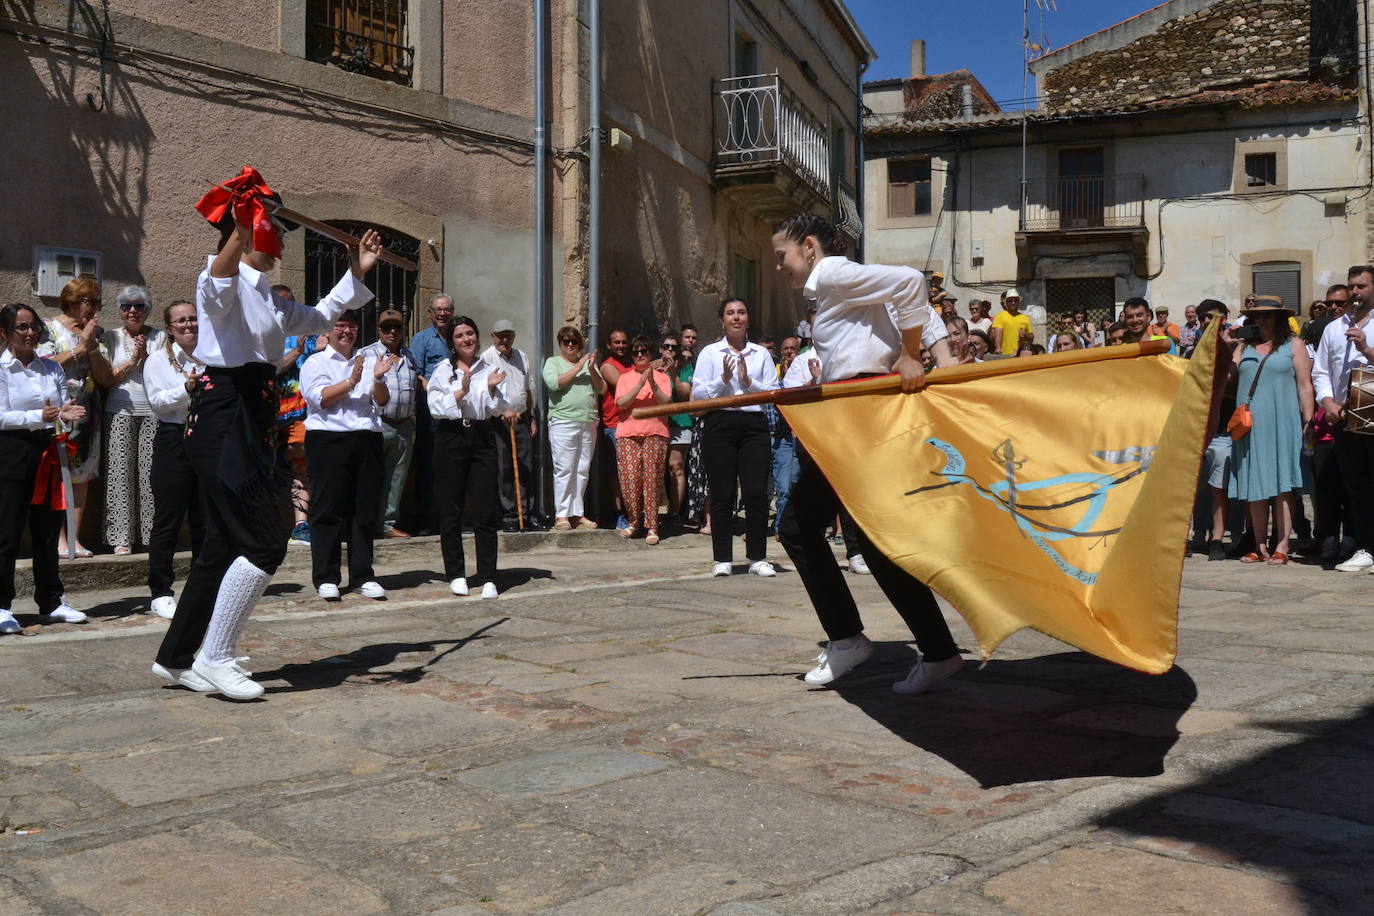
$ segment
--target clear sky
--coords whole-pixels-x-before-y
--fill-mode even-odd
[[[1023,66],[1022,37],[1022,0],[844,0],[879,56],[865,75],[865,80],[909,77],[909,41],[924,38],[927,49],[926,73],[940,73],[962,68],[970,69],[1003,108],[1021,107]],[[1054,49],[1158,5],[1159,0],[1054,0],[1058,11],[1039,11],[1034,0],[1030,0],[1030,41],[1045,44],[1041,37],[1041,16],[1048,50]]]

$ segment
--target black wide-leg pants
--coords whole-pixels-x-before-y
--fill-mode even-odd
[[[185,451],[184,423],[160,422],[155,434],[151,478],[154,501],[154,513],[148,555],[148,587],[152,598],[174,595],[173,561],[182,523],[189,516],[193,563],[200,553],[204,539],[204,522],[199,488],[194,469]]]
[[[746,514],[745,556],[751,562],[765,559],[768,533],[768,478],[772,457],[771,443],[766,416],[760,411],[718,410],[706,415],[703,420],[702,460],[706,470],[712,514],[712,544],[714,561],[719,563],[732,561],[733,522],[736,505],[736,483],[740,491]]]
[[[38,469],[44,452],[53,439],[52,430],[2,430],[0,434],[0,609],[12,610],[15,593],[16,562],[24,529],[27,524],[33,553],[32,567],[35,583],[34,598],[40,613],[48,614],[62,603],[63,588],[60,577],[57,553],[58,537],[64,521],[65,512],[31,504]]]
[[[380,432],[307,430],[305,437],[305,457],[311,481],[310,520],[313,585],[340,584],[341,544],[344,538],[348,540],[350,585],[356,587],[374,578],[373,561],[373,537],[380,525],[386,485],[383,475],[383,438]]]
[[[440,420],[435,431],[434,456],[436,475],[435,497],[438,507],[442,554],[446,579],[467,578],[462,539],[464,512],[473,528],[476,553],[476,583],[484,584],[495,579],[497,560],[497,528],[500,518],[500,510],[497,455],[493,424],[480,420]]]
[[[817,464],[804,449],[799,449],[800,473],[790,495],[779,526],[780,539],[808,593],[830,641],[851,638],[863,631],[863,621],[824,533],[842,506],[839,498]],[[909,627],[923,658],[934,663],[958,655],[958,649],[930,588],[895,564],[874,547],[857,523],[853,527],[856,543],[880,588]]]

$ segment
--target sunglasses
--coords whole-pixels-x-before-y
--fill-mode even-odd
[[[632,355],[650,355],[651,351],[646,348],[636,348],[632,350]]]
[[[573,339],[563,339],[559,341],[560,345],[567,346],[577,346],[578,342]]]
[[[1324,305],[1331,306],[1340,306],[1342,307],[1348,304],[1345,300],[1326,300]]]
[[[83,296],[76,299],[76,302],[80,304],[99,306],[99,300],[93,297],[87,296]]]
[[[675,344],[663,344],[660,349],[667,350],[676,351],[680,349],[679,345]]]
[[[137,302],[139,303],[119,303],[119,309],[121,312],[134,311],[142,311],[147,309],[146,303]]]
[[[398,332],[401,330],[401,325],[395,324],[388,324],[379,327],[380,331],[385,333]]]

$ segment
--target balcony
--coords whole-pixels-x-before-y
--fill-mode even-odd
[[[1130,253],[1136,273],[1142,276],[1148,274],[1147,231],[1144,215],[1144,178],[1139,174],[1027,180],[1016,243],[1022,280],[1034,277],[1035,256],[1042,254],[1084,253]]]
[[[800,103],[775,73],[717,80],[714,113],[714,173],[718,186],[763,218],[780,218],[798,210],[820,204],[834,208],[837,202],[833,188],[827,126]]]
[[[855,191],[848,182],[838,181],[835,186],[835,200],[832,208],[836,227],[852,244],[857,246],[862,238],[863,228]]]

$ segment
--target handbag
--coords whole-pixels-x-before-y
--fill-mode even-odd
[[[1278,347],[1274,346],[1260,361],[1244,404],[1238,405],[1227,424],[1227,432],[1231,436],[1233,443],[1241,440],[1253,429],[1253,416],[1248,403],[1253,399],[1264,364]]]

